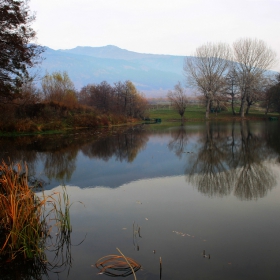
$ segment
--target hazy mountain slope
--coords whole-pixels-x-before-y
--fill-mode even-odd
[[[146,54],[134,52],[122,49],[115,46],[110,45],[102,47],[77,47],[72,49],[62,50],[54,50],[46,47],[46,50],[43,55],[45,59],[38,69],[32,69],[32,72],[38,72],[41,77],[47,72],[51,73],[54,71],[67,71],[71,79],[74,83],[77,89],[79,89],[88,84],[94,84],[106,81],[112,84],[119,81],[131,80],[136,85],[137,89],[145,93],[147,97],[152,97],[165,96],[168,90],[172,89],[179,80],[184,84],[183,68],[184,56],[163,55],[153,54]],[[269,71],[269,75],[275,75],[275,71]],[[188,89],[189,94],[193,94],[193,89]]]
[[[183,78],[182,70],[184,57],[180,56],[143,54],[132,52],[118,48],[114,46],[108,46],[104,47],[79,47],[68,50],[54,50],[47,48],[43,55],[45,59],[37,70],[42,77],[47,71],[50,73],[54,71],[67,71],[70,77],[73,81],[78,89],[90,83],[99,83],[105,80],[112,84],[119,81],[131,80],[137,86],[138,90],[146,92],[153,91],[154,93],[158,90],[165,90],[172,89],[179,79],[182,82]]]

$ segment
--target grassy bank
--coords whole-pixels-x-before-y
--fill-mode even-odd
[[[12,106],[6,106],[4,111],[0,112],[0,136],[9,136],[33,134],[50,134],[60,133],[64,131],[86,128],[90,128],[107,127],[113,125],[118,125],[135,121],[132,119],[127,118],[123,115],[119,115],[110,113],[102,113],[87,106],[77,105],[76,107],[72,107],[57,103],[50,102],[48,103],[40,103],[27,106],[24,108]]]
[[[150,119],[159,118],[164,122],[180,122],[181,120],[180,116],[177,111],[171,108],[160,108],[156,109],[151,109],[149,112]],[[205,121],[205,106],[193,105],[192,106],[188,106],[185,112],[184,117],[184,121]],[[269,114],[265,117],[264,109],[256,107],[251,109],[248,115],[245,115],[245,119],[250,120],[265,119],[270,116],[274,116],[278,117],[280,114]],[[218,113],[210,113],[209,120],[220,120],[224,121],[236,119],[241,119],[239,115],[233,115],[231,111],[222,111]],[[236,108],[237,112],[239,108]]]
[[[7,112],[0,120],[0,136],[34,135],[39,134],[51,134],[62,133],[73,130],[85,128],[92,129],[104,127],[117,126],[125,124],[132,124],[138,121],[137,120],[127,118],[121,115],[103,114],[85,106],[79,106],[76,108],[72,108],[53,103],[47,104],[39,104],[41,108],[32,108],[29,113],[27,109],[20,115],[15,114],[9,115]],[[161,119],[162,122],[166,124],[172,122],[181,122],[181,118],[177,111],[171,108],[157,106],[157,108],[150,109],[146,112],[150,119]],[[205,107],[200,105],[191,105],[187,107],[184,116],[184,122],[205,121]],[[250,110],[250,113],[243,119],[252,120],[259,120],[266,119],[270,116],[274,116],[278,117],[279,114],[270,114],[266,116],[263,108],[255,107]],[[230,111],[222,111],[218,113],[210,113],[209,120],[214,120],[229,121],[234,119],[237,120],[241,119],[238,114],[234,115]],[[236,112],[240,109],[236,108]]]

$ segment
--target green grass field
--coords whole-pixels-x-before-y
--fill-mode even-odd
[[[161,122],[179,121],[181,120],[180,116],[178,112],[171,108],[160,108],[156,109],[150,109],[148,112],[150,119],[159,118],[163,121]],[[201,121],[205,120],[205,107],[197,105],[192,105],[187,107],[184,116],[184,121]],[[239,118],[239,115],[233,116],[231,110],[227,111],[222,111],[218,113],[210,113],[210,119],[217,120],[230,120],[234,118]],[[247,119],[262,119],[266,118],[264,111],[264,109],[257,107],[253,107],[255,108],[251,108],[249,114],[244,116]],[[267,116],[278,116],[278,114],[270,114]],[[239,110],[239,108],[236,108],[237,113]]]

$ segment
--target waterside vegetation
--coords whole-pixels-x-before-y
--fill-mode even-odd
[[[61,131],[69,129],[86,128],[94,128],[128,123],[133,122],[137,119],[143,118],[146,111],[147,102],[143,95],[137,91],[132,82],[128,81],[115,83],[114,87],[104,81],[100,84],[91,84],[84,87],[79,92],[75,90],[74,86],[67,73],[56,72],[51,74],[46,74],[42,81],[42,85],[41,89],[37,89],[32,83],[25,84],[20,91],[20,97],[9,100],[6,98],[2,97],[0,116],[0,131],[6,133],[21,133],[25,132],[36,133],[44,133],[48,131]]]
[[[10,273],[14,270],[7,267],[31,264],[32,274],[28,269],[26,273],[34,275],[34,273],[39,277],[43,273],[55,266],[63,266],[71,262],[71,256],[70,252],[72,227],[70,221],[70,203],[65,188],[60,192],[55,192],[50,195],[45,195],[43,191],[41,196],[36,194],[35,189],[41,186],[40,182],[33,180],[34,186],[30,186],[27,166],[20,164],[14,165],[3,162],[0,166],[0,231],[1,235],[0,242],[0,266],[1,276],[4,276],[6,272]],[[55,252],[55,259],[51,262],[46,258],[46,250],[51,250]],[[21,275],[19,279],[25,279],[25,276]],[[63,258],[60,257],[64,254]]]

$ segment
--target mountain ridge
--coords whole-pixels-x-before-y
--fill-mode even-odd
[[[145,53],[141,53],[120,48],[114,45],[107,45],[105,46],[98,47],[84,46],[78,46],[74,48],[70,49],[59,49],[58,51],[66,52],[69,53],[82,54],[97,57],[119,59],[123,59],[127,60],[144,58],[157,57],[183,57],[178,55],[157,54]]]
[[[142,92],[148,97],[156,97],[165,95],[168,90],[173,89],[174,85],[179,81],[183,81],[183,68],[184,56],[165,55],[157,54],[146,54],[129,51],[112,45],[108,45],[103,47],[91,47],[87,46],[83,47],[79,46],[72,49],[63,49],[55,50],[46,46],[43,55],[45,58],[40,66],[33,70],[41,77],[47,72],[51,73],[55,71],[66,71],[78,90],[89,84],[97,84],[105,80],[112,85],[116,82],[121,81],[130,80],[134,83],[138,90]]]

